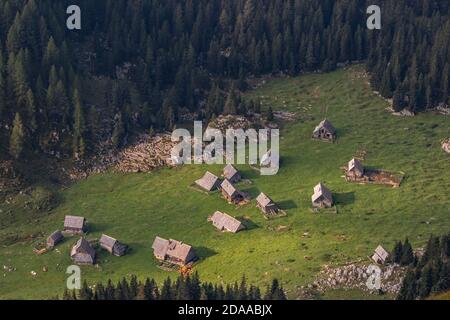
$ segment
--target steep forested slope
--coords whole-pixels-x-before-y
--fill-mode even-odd
[[[215,114],[245,112],[248,108],[232,91],[244,88],[246,76],[282,72],[292,74],[317,70],[329,71],[347,61],[368,59],[368,69],[373,73],[373,85],[386,97],[393,97],[395,109],[407,108],[416,112],[448,101],[450,52],[448,47],[450,31],[449,1],[427,0],[401,1],[331,0],[260,0],[167,0],[89,0],[69,1],[3,0],[0,4],[0,153],[19,157],[35,151],[65,156],[81,156],[105,140],[114,147],[123,144],[130,134],[151,129],[171,129],[185,111],[198,112],[200,118],[207,119]],[[375,2],[382,6],[383,27],[381,31],[366,30],[366,7]],[[76,3],[82,9],[82,31],[69,31],[66,27],[66,6]],[[223,79],[236,79],[232,85]]]

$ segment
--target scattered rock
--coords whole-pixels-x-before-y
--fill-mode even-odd
[[[338,267],[324,266],[314,282],[315,286],[319,291],[323,292],[329,289],[334,289],[338,288],[345,289],[360,289],[370,292],[371,290],[367,287],[366,283],[370,275],[368,269],[369,265],[356,263]],[[395,264],[381,267],[382,271],[381,278],[381,290],[388,293],[397,294],[400,289],[403,278],[405,272],[405,268]]]
[[[442,148],[445,152],[450,153],[450,138],[448,138],[442,141]]]

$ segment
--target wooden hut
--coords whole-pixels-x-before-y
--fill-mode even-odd
[[[199,187],[209,192],[218,189],[220,186],[220,181],[218,177],[211,173],[212,172],[207,171],[203,177],[195,182]]]
[[[318,208],[327,208],[332,207],[334,203],[331,191],[321,182],[314,188],[314,193],[312,196],[312,201],[313,207]]]
[[[245,199],[242,193],[234,187],[234,185],[228,180],[226,179],[222,182],[221,187],[222,193],[224,197],[227,201],[231,203],[238,204]]]
[[[224,168],[223,175],[223,177],[228,180],[232,183],[234,184],[239,182],[241,180],[241,176],[237,169],[233,166],[233,165],[229,164]]]
[[[389,252],[380,245],[375,249],[375,251],[371,259],[376,263],[379,264],[384,264],[386,263],[388,258],[389,258]]]
[[[360,178],[364,176],[364,168],[361,162],[357,159],[353,158],[348,164],[347,176],[351,178]]]
[[[260,193],[260,194],[256,199],[257,203],[257,207],[261,209],[261,210],[264,214],[273,215],[278,213],[279,209],[277,205],[272,201],[272,199],[265,194],[264,193]]]
[[[86,221],[84,217],[75,216],[71,216],[69,215],[65,217],[64,226],[64,231],[68,233],[75,234],[83,234],[86,230]]]
[[[316,139],[333,142],[336,138],[336,130],[333,126],[329,120],[325,119],[315,128],[313,134],[313,138]]]
[[[81,265],[90,265],[94,264],[96,255],[95,251],[87,240],[82,237],[77,242],[72,248],[70,256],[75,263]]]
[[[191,246],[176,240],[172,239],[168,240],[158,237],[156,237],[153,243],[152,247],[155,257],[159,260],[165,261],[174,264],[183,266],[196,259],[196,255],[194,250]]]
[[[216,211],[213,216],[209,219],[212,223],[214,227],[221,231],[225,231],[233,233],[236,233],[244,229],[245,229],[245,227],[242,223],[242,222],[235,218],[225,213],[219,212],[221,211]]]
[[[118,240],[111,237],[107,235],[103,234],[100,239],[100,246],[111,254],[119,257],[125,255],[128,248],[126,245],[120,243]]]
[[[47,243],[47,249],[51,249],[53,248],[64,239],[64,237],[61,231],[57,230],[58,231],[53,232],[47,239],[46,245]]]

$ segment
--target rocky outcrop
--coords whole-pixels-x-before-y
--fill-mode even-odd
[[[442,148],[445,152],[450,153],[450,138],[448,138],[443,141],[442,142]]]
[[[370,292],[375,290],[369,288],[367,285],[368,280],[371,275],[368,264],[351,264],[340,267],[336,267],[324,266],[323,270],[320,272],[315,282],[308,287],[311,289],[315,289],[322,292],[332,289],[358,289]],[[382,291],[387,293],[396,294],[399,292],[405,271],[405,268],[404,268],[394,264],[386,266],[380,266],[381,270],[380,283]]]

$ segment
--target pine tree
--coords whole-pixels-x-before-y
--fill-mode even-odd
[[[433,269],[431,263],[428,263],[422,270],[420,279],[418,283],[418,295],[420,298],[424,298],[428,297],[431,292],[431,290],[433,286]]]
[[[12,132],[10,137],[9,148],[10,155],[16,159],[18,159],[21,157],[24,147],[24,142],[25,136],[24,129],[20,114],[16,113],[13,124],[13,127]]]
[[[229,93],[226,101],[224,107],[223,113],[226,115],[235,115],[237,112],[237,98],[235,90],[233,86]]]
[[[403,255],[403,245],[401,241],[397,241],[392,253],[392,261],[395,263],[399,264]]]
[[[118,113],[115,118],[114,130],[113,131],[111,139],[113,147],[117,148],[121,147],[122,143],[122,139],[125,132],[124,123],[123,124],[122,114]]]
[[[74,113],[73,117],[74,121],[73,128],[73,135],[72,150],[74,158],[78,159],[83,157],[85,153],[85,144],[84,140],[85,124],[84,116],[80,98],[79,93],[76,88],[73,97]]]
[[[84,281],[82,286],[79,292],[79,299],[82,300],[92,300],[93,296],[93,294],[92,289],[88,286],[86,281]]]
[[[274,115],[273,110],[271,106],[269,106],[266,116],[266,120],[269,121],[273,121],[274,119]]]
[[[399,293],[397,297],[397,300],[414,300],[416,297],[417,284],[416,283],[416,277],[415,272],[411,269],[409,269],[406,274],[401,287]]]
[[[164,282],[162,287],[161,289],[160,300],[172,300],[174,299],[174,295],[172,289],[172,284],[170,278],[167,278]]]
[[[414,255],[412,247],[407,237],[403,246],[402,255],[399,262],[403,266],[407,266],[413,263],[414,261]]]

